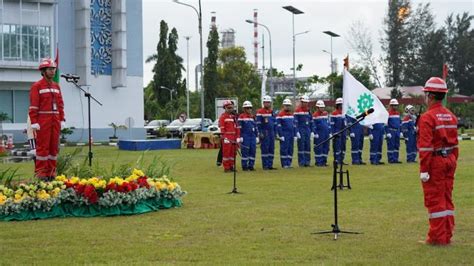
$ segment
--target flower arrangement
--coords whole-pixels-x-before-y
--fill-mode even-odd
[[[0,220],[21,220],[56,217],[79,216],[102,216],[126,214],[142,213],[163,208],[181,207],[181,197],[186,194],[176,182],[171,182],[166,175],[158,178],[146,176],[144,172],[134,168],[128,177],[122,177],[118,176],[107,179],[99,177],[85,178],[80,178],[76,176],[68,177],[64,175],[57,176],[54,181],[48,182],[39,181],[32,183],[21,183],[15,186],[0,185]]]

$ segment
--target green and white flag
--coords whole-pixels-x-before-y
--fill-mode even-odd
[[[386,124],[388,120],[389,115],[385,107],[375,94],[374,94],[369,90],[362,84],[351,75],[350,72],[344,69],[343,76],[343,113],[354,118],[359,114],[364,112],[373,107],[374,112],[366,117],[360,124],[367,126],[372,125],[376,123],[382,123]]]

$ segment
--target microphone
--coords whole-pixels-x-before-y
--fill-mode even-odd
[[[365,118],[368,115],[374,112],[374,108],[371,108],[362,113],[356,116],[356,118],[357,120],[361,118]]]
[[[78,80],[81,78],[77,75],[73,74],[61,74],[61,77],[66,79],[67,80]]]

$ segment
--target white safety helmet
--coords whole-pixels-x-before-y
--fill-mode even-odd
[[[335,104],[343,104],[343,99],[341,98],[337,98],[335,102]]]
[[[249,101],[244,101],[243,106],[243,108],[252,108],[253,107],[251,102]]]
[[[391,105],[399,105],[399,101],[398,103],[397,99],[391,99],[389,103]]]
[[[310,101],[308,96],[306,95],[304,95],[300,97],[300,101],[303,102],[309,103],[308,102]]]
[[[272,100],[270,96],[267,95],[263,97],[263,102],[272,102]]]
[[[320,107],[324,108],[325,106],[325,104],[323,100],[318,100],[316,104],[316,107]]]
[[[291,100],[289,99],[284,99],[283,101],[283,105],[287,105],[291,106],[292,104]]]
[[[405,111],[408,112],[413,109],[414,109],[414,106],[410,105],[408,105],[405,107]]]

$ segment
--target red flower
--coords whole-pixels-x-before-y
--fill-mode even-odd
[[[105,190],[107,191],[112,190],[117,191],[117,185],[116,183],[112,183],[107,185]]]
[[[144,187],[148,188],[151,186],[148,183],[147,178],[145,177],[141,177],[137,179],[138,184],[140,187]]]
[[[65,182],[66,188],[70,188],[74,186],[73,184],[68,181]]]
[[[81,195],[82,194],[83,194],[85,186],[80,184],[76,184],[74,187],[74,189],[76,192],[76,193]]]
[[[84,189],[84,194],[83,192],[84,197],[86,197],[91,204],[93,204],[97,203],[98,199],[98,196],[96,191],[94,187],[95,186],[90,185],[86,185]]]

